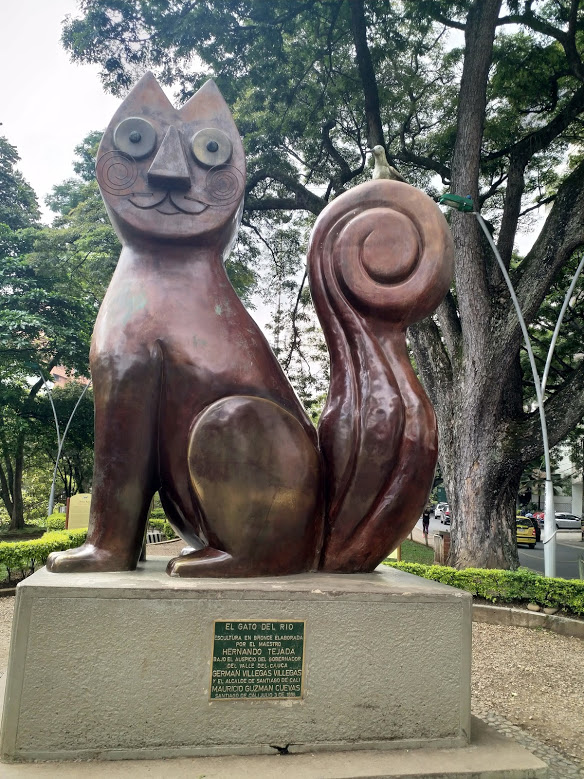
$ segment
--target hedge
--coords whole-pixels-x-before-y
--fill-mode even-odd
[[[35,519],[33,520],[27,519],[26,524],[36,526],[40,528],[45,528],[51,530],[65,530],[66,515],[65,513],[57,512],[53,512],[50,516],[46,516],[39,519]]]
[[[62,513],[54,513],[47,517],[46,522],[46,529],[53,531],[58,531],[65,530],[66,515]]]
[[[23,578],[33,573],[35,569],[45,564],[47,558],[50,552],[64,550],[80,546],[85,540],[87,532],[84,528],[79,530],[48,531],[41,538],[32,540],[16,542],[0,542],[0,564],[6,567],[8,574],[8,580],[10,580],[14,571],[20,571]]]
[[[514,571],[470,568],[459,570],[445,566],[389,561],[384,561],[387,565],[421,577],[447,584],[469,592],[475,596],[494,602],[528,602],[535,603],[543,607],[553,607],[565,610],[579,616],[584,615],[584,581],[544,577],[526,569],[521,569]]]
[[[154,517],[151,515],[148,520],[148,524],[152,527],[160,531],[163,536],[168,540],[176,538],[176,534],[174,530],[168,521],[163,513],[163,518]]]
[[[150,512],[149,519],[153,519],[151,518],[157,519],[166,520],[166,515],[163,509],[161,508],[155,508]]]

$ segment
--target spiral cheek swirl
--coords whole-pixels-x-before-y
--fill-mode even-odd
[[[239,199],[243,193],[244,183],[244,178],[242,174],[235,166],[229,165],[220,165],[210,169],[206,177],[205,186],[205,201],[208,205],[223,206],[230,205]]]
[[[110,151],[103,154],[98,161],[96,168],[96,174],[99,185],[101,189],[111,195],[122,196],[130,194],[138,175],[138,170],[135,160],[129,155],[123,152],[117,151]]]

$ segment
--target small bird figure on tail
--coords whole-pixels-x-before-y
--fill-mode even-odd
[[[384,147],[381,145],[377,145],[368,150],[373,154],[375,162],[372,177],[372,179],[391,179],[407,183],[405,180],[394,167],[389,164],[387,160]]]

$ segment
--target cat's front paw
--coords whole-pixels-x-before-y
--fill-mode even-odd
[[[47,570],[56,573],[95,572],[110,572],[131,570],[135,568],[129,560],[106,550],[97,548],[91,544],[86,543],[80,547],[68,550],[50,553],[46,562]]]

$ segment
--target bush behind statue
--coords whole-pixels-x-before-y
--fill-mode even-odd
[[[167,540],[171,540],[177,538],[177,536],[174,530],[166,518],[163,512],[162,512],[161,516],[153,516],[154,512],[153,511],[148,520],[148,524],[153,528],[158,529]],[[158,514],[159,510],[156,510]]]
[[[0,565],[6,566],[9,582],[18,571],[23,578],[33,573],[35,569],[45,564],[47,558],[50,552],[63,550],[80,546],[85,540],[87,532],[85,529],[69,530],[47,531],[41,538],[32,540],[16,542],[0,542]]]
[[[584,616],[584,581],[544,577],[526,569],[511,571],[506,570],[469,568],[461,570],[445,566],[400,562],[386,561],[385,564],[415,575],[453,586],[471,592],[473,596],[494,602],[527,602],[536,603],[541,606],[558,608],[579,616]]]

